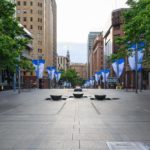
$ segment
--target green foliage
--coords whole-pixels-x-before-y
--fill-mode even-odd
[[[63,71],[61,76],[61,80],[70,82],[72,85],[72,86],[81,85],[82,85],[83,81],[81,78],[80,79],[77,73],[74,69],[68,69],[67,71]]]
[[[21,66],[19,67],[24,68],[26,67],[24,66],[28,66],[32,64],[27,60],[26,59],[24,63],[24,60],[21,56],[21,60],[18,59],[21,54],[26,47],[26,46],[29,42],[29,39],[23,38],[23,36],[25,33],[23,30],[23,28],[19,26],[19,24],[16,20],[14,16],[15,10],[15,5],[6,0],[1,0],[0,5],[0,71],[3,70],[7,69],[11,71],[15,71],[16,70],[16,66]],[[25,68],[27,69],[29,67]],[[24,65],[25,64],[27,65]]]
[[[121,45],[120,48],[120,50],[118,50],[118,53],[113,55],[112,57],[113,59],[121,57],[126,57],[128,54],[127,52],[126,51],[128,47],[128,43],[137,43],[141,41],[143,41],[145,44],[145,53],[146,53],[145,57],[145,61],[147,64],[148,65],[150,61],[150,53],[149,49],[150,45],[150,8],[150,0],[128,0],[127,3],[128,4],[130,8],[126,10],[123,14],[124,22],[124,30],[125,34],[122,38],[118,38],[116,41],[117,44]],[[125,53],[125,55],[121,55],[124,53]]]

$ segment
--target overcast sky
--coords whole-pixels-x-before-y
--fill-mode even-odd
[[[86,60],[86,56],[87,47],[86,49],[87,41],[87,37],[89,32],[92,31],[102,31],[106,25],[109,20],[110,22],[110,16],[113,9],[121,8],[126,6],[125,4],[126,0],[56,0],[57,4],[57,30],[58,50],[58,54],[61,55],[65,55],[67,49],[69,49],[71,54],[72,54],[71,57],[72,61],[83,62],[87,61]],[[72,43],[83,44],[85,45],[83,49],[83,45],[81,46],[82,50],[78,46],[77,52],[73,52],[74,50]],[[79,51],[83,51],[83,53],[81,59],[76,59]]]

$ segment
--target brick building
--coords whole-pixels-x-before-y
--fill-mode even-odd
[[[82,79],[87,79],[87,64],[79,63],[72,63],[70,66],[70,68],[75,70]]]
[[[102,31],[95,39],[93,43],[92,51],[91,55],[92,53],[92,75],[96,74],[94,73],[96,72],[102,69],[103,69],[103,55],[104,57],[103,50],[103,36]]]

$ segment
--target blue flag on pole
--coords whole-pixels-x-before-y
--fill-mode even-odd
[[[118,78],[122,75],[124,67],[125,62],[126,61],[122,58],[117,60],[112,64],[113,69],[115,73]]]
[[[44,68],[45,60],[41,60],[43,59],[39,60],[34,60],[32,61],[34,68],[35,66],[35,71],[37,78],[42,78],[43,76]]]
[[[132,44],[130,48],[128,49],[133,51],[131,53],[131,56],[128,57],[129,67],[130,65],[131,70],[136,70],[136,59],[135,52],[136,48],[138,48],[137,55],[138,55],[138,59],[137,62],[138,60],[137,64],[138,62],[137,66],[137,70],[140,71],[142,70],[142,63],[144,55],[143,48],[144,50],[145,43],[144,42],[140,42],[137,44]]]
[[[102,82],[107,82],[108,77],[110,73],[110,70],[108,69],[103,69],[105,70],[101,70],[102,75],[103,79]]]

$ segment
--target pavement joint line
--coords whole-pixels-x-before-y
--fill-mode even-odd
[[[56,113],[58,116],[63,109],[66,104],[66,102],[64,102],[64,103],[57,113]]]
[[[98,115],[100,115],[101,114],[93,102],[91,102],[91,104]]]
[[[21,104],[15,106],[14,107],[9,109],[6,111],[0,113],[0,115],[8,115],[6,113],[13,111],[13,109],[14,109],[21,105]]]
[[[81,144],[79,139],[79,149],[81,149]]]

